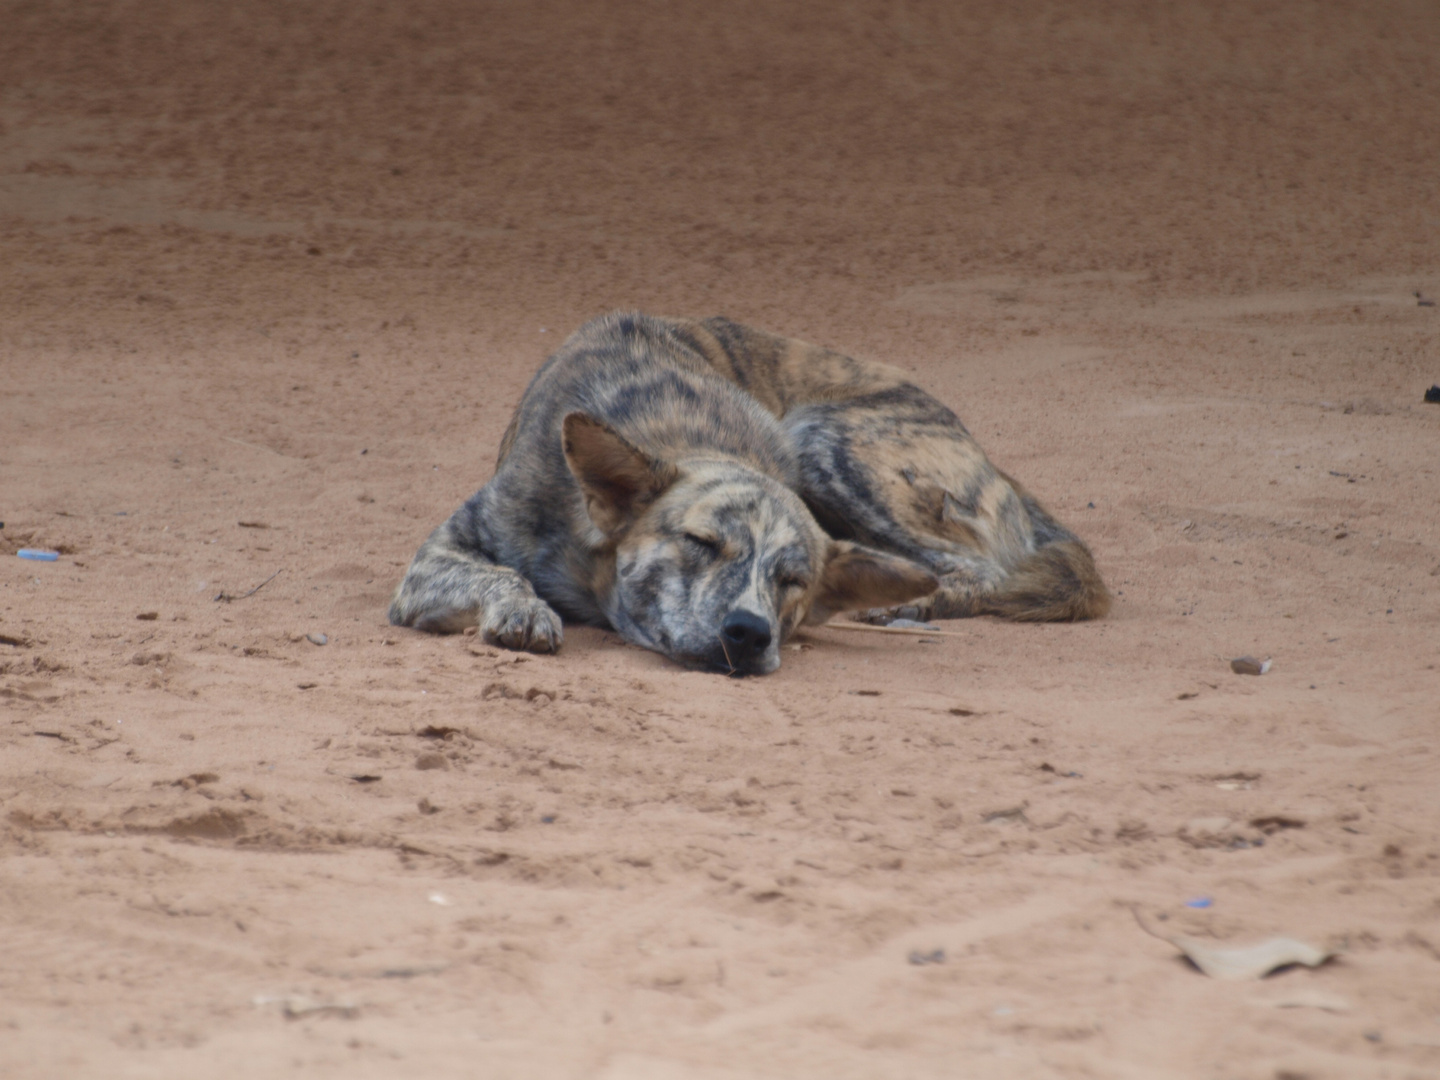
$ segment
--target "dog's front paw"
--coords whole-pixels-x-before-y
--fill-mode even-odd
[[[562,619],[542,600],[531,597],[517,600],[496,610],[488,611],[480,625],[480,633],[487,642],[511,649],[545,653],[556,653],[563,642]]]
[[[924,622],[929,618],[932,606],[927,599],[918,602],[887,608],[874,608],[854,613],[853,621],[880,626],[889,625],[897,620],[915,623]]]

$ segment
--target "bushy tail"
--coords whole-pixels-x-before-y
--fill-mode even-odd
[[[1112,598],[1099,573],[1089,549],[1079,539],[1067,538],[1046,544],[1020,562],[994,591],[975,598],[981,612],[1020,621],[1075,621],[1102,617],[1110,610]]]

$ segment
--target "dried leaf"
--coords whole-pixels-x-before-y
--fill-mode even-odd
[[[1267,674],[1273,662],[1269,659],[1262,661],[1248,655],[1230,660],[1230,666],[1233,672],[1237,674],[1257,676]]]
[[[1136,910],[1136,920],[1146,932],[1175,946],[1203,973],[1213,978],[1228,980],[1257,980],[1278,969],[1298,964],[1316,968],[1337,954],[1333,950],[1327,950],[1290,938],[1273,938],[1250,946],[1238,947],[1218,946],[1210,942],[1185,936],[1160,933],[1148,926]]]

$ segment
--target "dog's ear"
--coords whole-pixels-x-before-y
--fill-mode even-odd
[[[911,560],[887,554],[846,541],[830,541],[825,567],[805,621],[809,625],[821,624],[837,612],[895,605],[928,595],[938,587],[938,578],[928,570]]]
[[[583,413],[576,412],[566,415],[562,424],[563,448],[567,463],[585,498],[588,515],[600,531],[611,537],[619,535],[676,479],[678,472],[673,465],[652,459],[607,426]]]

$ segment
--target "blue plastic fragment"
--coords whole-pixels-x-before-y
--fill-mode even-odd
[[[36,549],[20,549],[17,553],[18,557],[29,560],[54,562],[58,560],[59,556],[59,552]]]
[[[1207,897],[1199,897],[1190,899],[1185,901],[1185,906],[1192,908],[1202,909],[1211,907],[1213,902],[1211,898]]]

